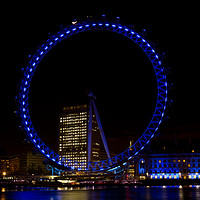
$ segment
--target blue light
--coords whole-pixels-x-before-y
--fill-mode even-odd
[[[99,23],[99,26],[102,26],[104,24]]]
[[[34,137],[32,136],[34,135],[30,134],[31,137]]]
[[[40,148],[40,145],[37,145],[38,148]]]
[[[35,66],[35,63],[33,63],[32,66]]]
[[[27,75],[27,79],[29,79],[30,75]]]
[[[36,143],[36,140],[34,138],[33,142]]]
[[[65,32],[68,34],[71,32],[69,31]]]
[[[47,153],[47,157],[50,157],[49,153],[48,155]]]
[[[45,49],[46,51],[48,48],[48,46],[46,46]]]
[[[92,24],[92,26],[96,26],[96,24]]]
[[[50,42],[49,45],[52,45],[53,43],[54,42]]]
[[[65,34],[61,34],[60,37],[63,37],[64,35]]]
[[[38,62],[39,58],[39,57],[37,57],[36,59]]]
[[[85,27],[89,27],[88,23],[86,26],[85,24]]]
[[[59,40],[57,39],[59,38],[55,38],[55,41]]]
[[[75,28],[71,30],[75,31],[77,29]]]
[[[26,118],[26,115],[24,113],[24,118]]]
[[[41,51],[40,54],[41,55],[45,52]]]
[[[43,151],[42,149],[42,153],[45,153],[44,149]]]
[[[117,26],[113,24],[112,27],[116,27]]]
[[[83,27],[84,26],[79,26],[79,29],[82,29]]]
[[[32,68],[30,68],[30,72],[32,72]]]
[[[124,165],[124,166],[128,163],[126,162],[122,164]]]
[[[109,26],[109,24],[106,24],[104,25]]]
[[[26,88],[24,88],[24,93],[26,90]]]

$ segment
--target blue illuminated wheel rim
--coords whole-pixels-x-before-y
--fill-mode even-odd
[[[96,162],[92,162],[88,163],[89,167],[85,170],[98,171],[105,170],[110,171],[117,170],[123,163],[123,165],[145,147],[150,141],[154,136],[158,129],[162,121],[166,109],[167,99],[167,81],[166,77],[165,70],[158,55],[152,46],[139,34],[134,30],[125,25],[123,25],[117,22],[113,22],[103,20],[99,21],[95,21],[83,22],[72,25],[63,29],[48,39],[36,52],[32,57],[24,72],[23,78],[21,84],[19,94],[19,113],[23,129],[31,143],[47,158],[51,161],[57,166],[63,169],[68,170],[80,170],[86,164],[82,162],[75,162],[72,168],[72,161],[60,156],[49,148],[45,144],[40,138],[36,132],[33,126],[30,115],[29,111],[28,102],[28,98],[29,90],[32,78],[36,69],[38,65],[46,54],[56,45],[68,37],[81,32],[95,30],[105,30],[115,32],[127,37],[134,42],[139,45],[141,49],[145,52],[151,62],[155,72],[157,83],[157,99],[156,106],[154,111],[153,116],[149,124],[144,132],[138,140],[129,148],[120,154],[109,159]]]

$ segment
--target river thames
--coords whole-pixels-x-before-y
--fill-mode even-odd
[[[161,199],[166,200],[171,199],[175,200],[176,199],[200,199],[200,186],[191,185],[189,186],[120,186],[122,187],[116,186],[109,186],[101,187],[103,186],[87,187],[73,187],[61,188],[31,187],[23,187],[11,189],[1,188],[0,200],[8,200],[6,199],[13,200],[48,200],[116,200],[142,200],[146,199],[148,200]]]

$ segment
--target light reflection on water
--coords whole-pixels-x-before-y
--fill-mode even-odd
[[[0,196],[0,200],[5,200],[9,199],[18,200],[60,200],[64,199],[68,200],[116,200],[114,199],[124,200],[137,199],[135,200],[146,199],[148,200],[153,199],[161,199],[165,200],[172,199],[200,199],[200,187],[198,186],[138,186],[140,187],[128,186],[121,187],[115,186],[111,187],[103,186],[92,186],[90,187],[68,187],[50,188],[42,187],[38,188],[28,187],[20,187],[9,190],[5,188],[1,188]]]

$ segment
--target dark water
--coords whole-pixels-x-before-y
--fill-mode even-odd
[[[133,200],[139,200],[148,199],[146,200],[162,199],[166,200],[171,199],[175,200],[178,199],[200,199],[200,186],[189,186],[185,187],[175,186],[165,186],[167,187],[159,186],[155,187],[155,186],[151,187],[141,186],[139,187],[126,186],[122,187],[97,187],[69,188],[24,188],[16,188],[11,190],[7,190],[1,187],[0,200],[14,199],[12,200]]]

